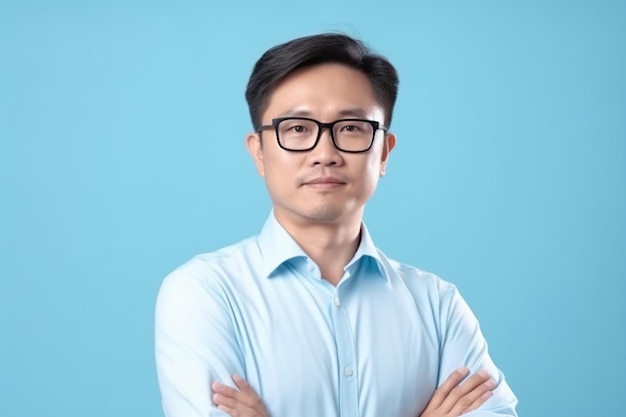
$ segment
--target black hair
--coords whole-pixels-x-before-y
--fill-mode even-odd
[[[285,78],[293,72],[302,68],[324,63],[339,63],[363,72],[368,78],[372,86],[376,99],[383,108],[385,113],[385,125],[389,128],[397,95],[399,80],[397,72],[388,59],[375,53],[362,42],[346,35],[334,33],[327,33],[298,38],[273,47],[264,53],[255,65],[246,88],[245,96],[247,101],[253,126],[256,131],[260,127],[262,114],[267,108],[271,94],[276,86]]]

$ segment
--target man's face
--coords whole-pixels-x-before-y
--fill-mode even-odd
[[[346,153],[335,148],[332,142],[329,129],[323,129],[318,143],[312,150],[301,152],[288,151],[279,147],[274,129],[263,130],[262,139],[259,134],[250,134],[247,138],[247,146],[256,164],[259,174],[264,176],[277,219],[301,223],[327,223],[336,224],[353,221],[360,221],[365,203],[374,192],[380,176],[384,175],[388,155],[395,144],[395,137],[381,130],[375,131],[375,139],[369,151],[361,153]],[[384,111],[375,98],[371,84],[365,74],[343,65],[333,63],[304,68],[293,73],[280,83],[271,94],[269,105],[262,118],[262,125],[271,125],[274,118],[290,116],[311,118],[328,124],[338,119],[353,118],[374,120],[384,125]]]

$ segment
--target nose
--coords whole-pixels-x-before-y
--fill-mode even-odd
[[[311,165],[323,165],[325,166],[340,165],[343,161],[341,153],[335,146],[332,139],[330,129],[326,127],[321,131],[319,140],[314,148],[309,152],[309,158]]]

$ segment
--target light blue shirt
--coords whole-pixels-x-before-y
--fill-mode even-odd
[[[344,276],[336,287],[321,278],[318,268],[271,214],[259,235],[214,252],[197,256],[171,273],[163,282],[157,299],[155,346],[157,369],[164,410],[168,417],[227,416],[212,403],[210,385],[215,380],[233,386],[231,375],[237,372],[247,380],[264,401],[272,417],[416,417],[423,411],[437,387],[458,367],[466,366],[473,372],[486,368],[498,384],[493,396],[480,408],[466,416],[515,416],[516,398],[490,358],[476,319],[454,286],[429,273],[391,260],[375,247],[366,227],[362,226],[360,247],[346,267]]]

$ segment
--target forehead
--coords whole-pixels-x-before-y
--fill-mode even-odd
[[[296,113],[316,115],[319,117],[328,116],[354,110],[370,117],[377,117],[377,113],[383,111],[376,99],[371,82],[363,72],[342,64],[328,63],[303,68],[293,72],[275,86],[271,94],[264,115],[274,117]]]

